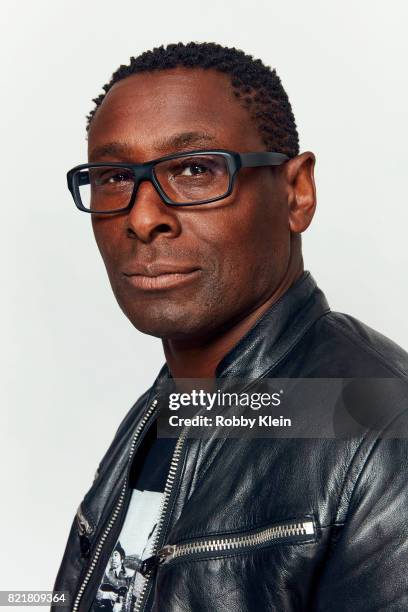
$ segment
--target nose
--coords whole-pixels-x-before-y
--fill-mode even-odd
[[[148,243],[152,241],[157,234],[164,234],[170,238],[176,237],[180,232],[181,228],[179,219],[176,210],[166,205],[163,201],[153,185],[150,181],[142,180],[138,186],[134,202],[132,207],[127,216],[126,223],[126,231],[129,238],[137,238],[143,242]]]

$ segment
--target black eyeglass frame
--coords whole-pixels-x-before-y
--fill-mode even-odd
[[[232,193],[238,171],[245,167],[260,167],[280,165],[290,159],[287,155],[281,153],[268,151],[257,152],[239,153],[223,149],[214,149],[210,150],[194,150],[180,153],[176,153],[162,157],[140,164],[134,164],[122,162],[100,162],[80,164],[68,171],[67,176],[68,188],[78,209],[85,212],[99,215],[120,213],[130,211],[134,204],[138,187],[142,181],[147,180],[151,182],[166,205],[173,206],[192,206],[214,202],[226,198]],[[156,176],[154,169],[156,164],[174,159],[192,156],[197,154],[204,155],[221,154],[226,161],[229,173],[229,183],[227,191],[222,195],[215,198],[185,203],[174,202],[164,192]],[[80,182],[82,170],[103,166],[131,169],[134,175],[135,181],[129,203],[126,207],[108,211],[94,211],[83,206],[79,190],[81,185],[89,184],[89,182]]]

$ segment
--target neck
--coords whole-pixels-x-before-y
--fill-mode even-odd
[[[238,321],[231,325],[224,325],[222,329],[209,340],[200,343],[163,339],[163,348],[168,366],[173,378],[214,378],[216,369],[219,363],[223,358],[254,325],[259,318],[276,302],[303,273],[303,262],[301,259],[296,266],[289,266],[285,275],[279,283],[262,303],[256,305],[242,316]]]

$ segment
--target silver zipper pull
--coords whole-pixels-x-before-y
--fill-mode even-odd
[[[93,528],[87,520],[83,513],[82,508],[82,502],[77,511],[76,517],[79,536],[80,549],[82,557],[87,558],[89,557],[91,545],[90,544],[90,536],[93,532]]]
[[[167,545],[158,551],[157,556],[158,556],[160,560],[159,562],[160,564],[164,563],[174,557],[175,553],[176,547],[175,545]]]
[[[85,516],[82,509],[82,501],[77,510],[76,517],[78,529],[80,535],[91,535],[93,532],[93,528],[88,521]]]
[[[175,552],[176,546],[172,545],[168,545],[159,550],[157,554],[147,558],[143,560],[141,566],[138,571],[144,576],[155,570],[158,566],[164,563],[169,560],[173,557]]]

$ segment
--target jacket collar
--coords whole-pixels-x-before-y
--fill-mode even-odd
[[[219,363],[216,369],[216,378],[237,377],[248,380],[253,380],[264,376],[279,363],[288,352],[303,336],[315,321],[330,310],[326,297],[318,287],[313,277],[309,271],[304,271],[302,275],[256,322],[252,327],[224,357]],[[167,364],[164,364],[153,386],[171,377]]]
[[[237,377],[249,380],[261,377],[274,367],[300,339],[311,325],[321,316],[330,310],[327,300],[309,271],[304,271],[302,275],[258,320],[253,326],[223,358],[216,368],[216,377]]]

